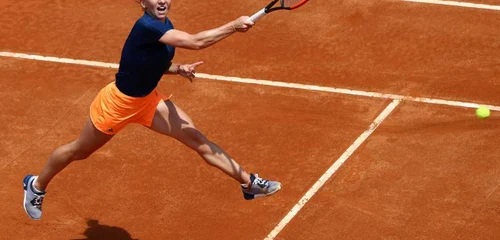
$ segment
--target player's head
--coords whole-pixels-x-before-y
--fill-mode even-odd
[[[165,19],[171,4],[171,0],[140,0],[141,5],[145,12],[154,17],[161,20]]]

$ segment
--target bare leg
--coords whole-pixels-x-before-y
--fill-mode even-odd
[[[96,129],[90,119],[88,119],[78,139],[70,143],[61,146],[54,150],[42,170],[34,184],[35,188],[44,192],[52,178],[61,171],[74,160],[81,160],[85,159],[111,139],[114,136],[105,134]]]
[[[190,117],[181,109],[172,102],[168,100],[167,101],[159,103],[152,123],[151,129],[159,133],[173,137],[195,151],[210,165],[219,169],[242,184],[250,184],[250,175],[242,169],[243,168],[226,153],[214,143],[209,140],[197,129],[195,127]]]

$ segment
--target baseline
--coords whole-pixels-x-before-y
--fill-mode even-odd
[[[289,88],[326,92],[359,96],[389,99],[396,100],[401,100],[419,102],[452,106],[470,108],[476,108],[480,106],[488,107],[491,110],[500,111],[500,106],[467,102],[420,97],[406,96],[394,94],[389,94],[339,88],[303,84],[264,80],[253,79],[247,78],[231,77],[201,73],[196,73],[196,77],[213,80],[225,81],[252,84],[271,86]],[[0,51],[0,56],[34,60],[83,65],[89,66],[109,68],[118,68],[119,65],[115,63],[108,63],[93,61],[45,56],[20,53],[4,52]]]

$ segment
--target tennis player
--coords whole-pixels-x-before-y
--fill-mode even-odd
[[[243,16],[220,27],[192,34],[175,29],[172,22],[166,17],[171,5],[171,0],[141,0],[140,4],[144,10],[143,16],[136,21],[123,47],[119,68],[114,81],[103,88],[90,105],[90,115],[78,139],[55,149],[52,153],[39,175],[28,175],[23,179],[24,191],[24,209],[31,219],[40,219],[42,215],[42,205],[49,182],[61,171],[73,161],[85,159],[105,144],[129,123],[141,124],[159,133],[175,138],[199,154],[208,164],[217,168],[240,183],[244,198],[248,200],[274,194],[282,188],[279,182],[262,179],[256,174],[249,174],[236,162],[218,146],[205,137],[203,133],[195,127],[191,118],[171,100],[156,89],[157,85],[163,74],[178,74],[191,80],[195,77],[195,70],[202,62],[187,64],[172,63],[176,47],[197,50],[206,48],[237,32],[245,32],[251,28],[253,24],[248,17]]]

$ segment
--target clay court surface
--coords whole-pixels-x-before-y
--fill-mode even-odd
[[[44,215],[41,221],[29,220],[22,207],[22,179],[26,174],[39,172],[53,149],[76,138],[88,117],[90,103],[100,89],[113,80],[116,69],[0,56],[0,124],[1,221],[0,239],[264,239],[269,236],[278,239],[498,239],[500,235],[500,119],[496,110],[489,119],[481,120],[474,115],[474,104],[489,105],[494,110],[500,109],[500,11],[398,1],[352,0],[311,1],[295,12],[272,13],[260,21],[247,33],[234,35],[217,45],[201,51],[177,50],[175,62],[186,63],[202,60],[206,62],[197,71],[210,77],[199,78],[193,83],[177,76],[165,76],[158,87],[162,93],[173,94],[172,100],[190,115],[199,129],[224,149],[247,170],[283,182],[284,189],[273,197],[251,201],[243,200],[238,184],[207,164],[197,155],[181,144],[138,125],[130,125],[87,160],[73,163],[52,181],[44,205]],[[16,2],[0,0],[0,52],[20,53],[118,64],[122,46],[134,22],[142,14],[139,5],[129,0],[48,1],[30,0]],[[264,0],[222,2],[218,1],[173,0],[170,17],[176,27],[192,33],[221,25],[241,15],[251,15],[268,2]],[[256,79],[316,86],[317,90],[255,84]],[[327,177],[311,198],[302,198],[335,163],[340,167]],[[212,75],[249,79],[244,83],[212,80]],[[357,90],[364,94],[346,94],[323,90],[331,88]],[[500,5],[498,0],[475,0],[477,4]],[[432,101],[422,102],[417,97],[455,102]],[[289,214],[298,203],[302,208],[297,212]]]

